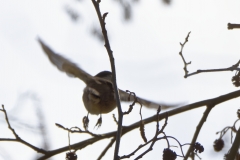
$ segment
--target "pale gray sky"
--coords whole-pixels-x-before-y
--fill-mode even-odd
[[[121,11],[116,3],[108,0],[101,3],[102,13],[109,12],[106,21],[106,25],[116,63],[118,87],[122,89],[134,91],[138,95],[155,101],[174,102],[185,102],[190,103],[212,98],[237,90],[231,83],[231,77],[235,74],[230,72],[201,74],[184,79],[183,63],[179,55],[180,47],[179,42],[183,42],[188,32],[192,32],[183,52],[187,61],[193,61],[189,68],[190,73],[199,69],[204,69],[228,67],[234,64],[239,60],[240,46],[240,30],[227,30],[227,23],[240,23],[240,2],[236,0],[228,1],[219,0],[209,1],[205,0],[199,1],[173,1],[170,6],[165,6],[157,0],[151,1],[141,1],[134,6],[133,19],[129,22],[124,22],[121,16]],[[11,117],[19,118],[12,123],[20,137],[40,147],[40,137],[25,128],[16,127],[19,122],[37,125],[33,104],[28,101],[19,102],[20,96],[27,92],[35,93],[38,97],[46,118],[51,150],[68,145],[67,133],[53,125],[59,123],[67,127],[82,126],[82,117],[87,114],[81,99],[84,83],[76,79],[70,78],[56,69],[47,59],[36,40],[39,36],[53,49],[75,62],[89,73],[93,75],[103,70],[110,70],[109,58],[103,44],[90,35],[92,25],[98,25],[97,17],[91,1],[84,1],[79,4],[75,1],[39,0],[35,1],[25,0],[20,1],[12,0],[8,1],[0,0],[0,65],[0,103],[4,104]],[[212,111],[200,134],[198,141],[202,143],[206,151],[199,155],[205,160],[209,159],[216,160],[222,159],[223,155],[227,150],[226,146],[224,152],[214,153],[212,146],[214,140],[219,137],[214,134],[224,127],[233,123],[236,118],[236,111],[239,107],[239,100],[235,99],[218,106]],[[197,124],[202,116],[204,109],[202,108],[169,118],[166,134],[176,137],[182,143],[190,142]],[[7,152],[12,159],[33,159],[35,152],[21,144],[13,143],[0,143],[0,150]],[[122,139],[120,154],[129,154],[142,142],[138,129]],[[107,145],[108,141],[103,141],[77,152],[79,159],[96,159],[100,153],[99,147]],[[101,128],[93,131],[97,133],[109,132],[116,129],[111,113],[103,116],[103,124]],[[73,6],[82,14],[79,22],[73,23],[63,9],[66,4]],[[142,159],[154,159],[162,156],[162,147],[167,147],[164,141],[157,143],[153,151]],[[131,115],[124,118],[124,125],[130,124],[140,119],[137,108]],[[13,137],[3,121],[0,125],[1,129],[0,137]],[[151,138],[155,131],[155,124],[146,126],[147,138]],[[75,143],[87,137],[83,135],[71,135],[71,143]],[[154,115],[156,111],[143,109],[144,118]],[[98,117],[90,116],[90,129],[92,129]],[[113,153],[112,147],[103,159],[112,159]],[[51,159],[64,159],[65,153],[56,156]],[[3,114],[0,112],[0,120],[3,120]],[[179,148],[172,148],[179,154]],[[127,105],[123,105],[123,109],[127,109]],[[117,109],[112,112],[117,114]],[[177,145],[173,141],[171,145]],[[99,150],[96,154],[93,150]]]

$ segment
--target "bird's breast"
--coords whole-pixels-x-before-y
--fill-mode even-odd
[[[82,98],[84,103],[85,107],[90,114],[105,114],[110,112],[114,109],[116,108],[116,104],[114,92],[112,85],[112,84],[107,82],[97,83],[91,82],[93,83],[90,83],[85,87]]]

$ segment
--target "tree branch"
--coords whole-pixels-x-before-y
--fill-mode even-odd
[[[174,116],[174,115],[194,109],[202,106],[217,105],[224,102],[240,96],[240,90],[238,90],[218,97],[206,100],[201,101],[183,106],[172,110],[168,111],[168,117]],[[54,150],[50,151],[46,151],[38,148],[21,139],[14,130],[11,126],[8,119],[6,111],[3,105],[2,106],[3,109],[0,109],[0,111],[4,112],[6,121],[10,129],[13,133],[15,135],[16,139],[10,139],[4,138],[0,139],[0,141],[14,141],[22,143],[36,151],[44,154],[43,156],[39,158],[39,160],[43,160],[48,158],[52,156],[69,150],[69,146],[67,146]],[[101,134],[96,137],[90,138],[81,142],[71,145],[72,150],[73,149],[81,149],[85,148],[85,147],[103,139],[114,137],[115,137],[117,132],[108,132],[110,133]],[[158,118],[159,121],[165,118],[166,114],[167,113],[160,113],[160,114],[147,118],[143,120],[145,124],[147,124],[153,122]],[[132,124],[128,126],[123,127],[122,131],[122,135],[123,135],[129,132],[134,129],[138,128],[140,125],[140,121],[137,122]]]
[[[234,24],[228,23],[228,27],[229,31],[231,29],[236,29],[240,28],[240,24]]]
[[[229,154],[227,156],[227,160],[233,160],[235,157],[237,153],[240,146],[240,126],[239,128],[236,135],[235,139],[230,150]]]
[[[201,101],[183,106],[172,110],[168,111],[168,117],[170,117],[180,113],[184,112],[204,106],[211,105],[215,104],[213,105],[217,106],[216,105],[240,96],[240,90],[238,90],[218,97],[206,100]],[[71,148],[76,149],[82,149],[89,145],[94,143],[103,139],[114,137],[115,137],[117,132],[110,132],[108,133],[102,134],[97,137],[90,138],[81,142],[71,145]],[[66,146],[52,151],[48,151],[46,155],[42,156],[39,160],[43,160],[52,156],[68,150],[70,146]],[[157,117],[159,118],[159,121],[165,118],[166,114],[167,113],[160,113],[159,115],[155,115],[151,117],[144,119],[143,120],[145,124],[151,123],[155,121],[156,121]],[[140,125],[140,121],[138,121],[128,126],[124,126],[122,130],[122,135],[123,135],[127,133],[134,129],[138,128]]]
[[[97,160],[100,160],[106,153],[109,149],[110,148],[111,148],[116,139],[114,138],[116,137],[112,138],[108,145],[106,147],[102,152],[98,158]]]
[[[0,111],[4,112],[6,123],[7,121],[8,127],[12,132],[15,137],[15,139],[0,138],[0,141],[12,141],[19,142],[31,148],[36,151],[36,152],[45,154],[47,151],[36,147],[20,138],[13,128],[12,128],[8,118],[7,113],[4,107],[4,105],[2,105],[2,109],[0,109]]]
[[[211,110],[214,106],[215,105],[207,105],[206,109],[197,127],[196,126],[196,130],[192,139],[191,144],[184,158],[184,160],[187,160],[191,152],[193,152],[194,148],[194,143],[195,145],[198,136],[202,127],[208,116]]]
[[[238,67],[240,63],[240,60],[235,64],[230,67],[218,69],[210,69],[202,70],[198,70],[194,72],[190,73],[189,72],[187,69],[187,67],[190,63],[191,65],[191,60],[190,62],[186,62],[186,61],[184,57],[182,52],[185,45],[188,41],[189,36],[191,32],[190,31],[185,39],[185,41],[182,45],[182,43],[180,43],[181,47],[181,49],[179,53],[179,55],[180,55],[182,59],[184,64],[184,68],[183,68],[185,73],[184,78],[186,78],[190,76],[205,72],[213,72],[228,71],[232,71],[237,70],[235,71],[240,71],[240,67],[239,69]]]
[[[185,74],[184,78],[187,78],[188,70],[187,69],[187,65],[191,64],[191,60],[190,62],[186,62],[186,61],[182,53],[183,49],[185,45],[188,41],[188,37],[189,38],[191,32],[190,31],[185,39],[185,42],[183,43],[184,44],[180,43],[181,47],[181,49],[179,53],[179,54],[181,57],[184,63],[184,68],[183,68],[185,72]]]
[[[114,155],[114,160],[117,160],[118,158],[118,154],[120,145],[120,141],[122,133],[122,127],[123,115],[121,107],[121,105],[119,97],[118,89],[116,81],[116,75],[115,64],[112,50],[111,49],[110,44],[108,38],[107,31],[105,27],[105,19],[108,13],[104,13],[102,17],[99,6],[100,2],[100,0],[97,1],[93,0],[92,1],[92,2],[94,6],[97,13],[101,28],[102,28],[102,33],[104,38],[105,44],[106,45],[104,45],[108,53],[111,65],[112,73],[112,81],[115,93],[116,100],[118,111],[118,128],[116,137],[116,141]]]

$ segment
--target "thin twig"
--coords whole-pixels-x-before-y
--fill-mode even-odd
[[[144,143],[146,144],[143,144],[139,145],[137,149],[136,149],[131,153],[127,155],[125,155],[121,157],[120,158],[120,159],[129,158],[134,155],[137,151],[144,147],[148,144],[151,143],[150,147],[144,152],[136,158],[134,159],[139,159],[141,158],[150,151],[152,150],[154,145],[157,140],[161,140],[157,138],[158,135],[162,133],[164,134],[164,137],[166,137],[166,136],[163,131],[167,124],[168,117],[166,113],[166,116],[165,121],[164,125],[163,125],[161,130],[159,132],[159,114],[161,110],[161,109],[160,105],[157,111],[156,124],[156,131],[154,137],[150,140],[146,142]],[[166,139],[168,142],[167,138]]]
[[[235,71],[240,71],[240,68],[238,68],[240,61],[240,59],[236,64],[230,67],[217,69],[210,69],[202,70],[198,70],[189,74],[185,75],[187,77],[201,73],[208,72],[217,72],[228,71],[232,71],[237,70]]]
[[[63,126],[57,123],[55,123],[56,126],[71,133],[83,133],[88,134],[94,137],[99,137],[100,135],[95,134],[87,130],[84,131],[82,130],[78,127],[71,127],[70,129]],[[74,130],[75,129],[77,130]]]
[[[228,27],[229,31],[231,29],[236,29],[240,28],[240,24],[234,24],[228,23]]]
[[[138,148],[137,148],[131,153],[127,155],[121,156],[120,159],[130,158],[132,156],[138,151],[142,148],[149,144],[150,143],[154,141],[154,139],[152,139],[147,142],[138,146]],[[163,138],[162,137],[162,139],[163,139]],[[159,138],[159,140],[160,140],[160,139]]]
[[[120,145],[120,141],[122,133],[122,127],[123,115],[120,102],[119,96],[118,89],[116,81],[116,75],[115,64],[112,50],[111,49],[110,44],[108,38],[107,31],[105,27],[105,19],[108,13],[104,13],[102,17],[102,15],[100,11],[99,4],[100,4],[100,0],[97,1],[93,0],[92,1],[92,2],[94,6],[97,13],[97,14],[100,24],[102,30],[103,38],[104,36],[105,45],[104,45],[108,53],[111,65],[112,73],[112,81],[115,93],[116,100],[118,111],[118,129],[116,137],[116,142],[114,154],[114,160],[117,160],[118,158],[118,154]]]
[[[113,119],[116,124],[117,126],[118,124],[118,122],[115,116],[115,114],[111,115],[113,116]]]
[[[191,60],[190,62],[186,62],[186,61],[182,53],[183,49],[185,45],[188,41],[189,36],[191,32],[190,31],[185,39],[185,42],[183,43],[184,44],[180,43],[181,47],[181,49],[179,53],[179,54],[181,57],[184,63],[184,68],[183,68],[185,72],[185,74],[184,79],[185,77],[186,79],[188,74],[187,65],[191,64]]]
[[[44,153],[43,154],[47,153],[47,151],[43,149],[38,148],[20,138],[13,128],[12,128],[8,118],[7,113],[4,107],[4,105],[2,105],[2,109],[0,111],[4,112],[6,123],[7,121],[8,127],[12,132],[15,137],[15,139],[13,139],[1,138],[0,141],[12,141],[19,142],[27,146],[40,153]]]
[[[164,136],[163,138],[168,139],[166,138],[171,138],[175,140],[178,144],[181,149],[182,157],[184,157],[184,155],[183,151],[182,146],[186,145],[184,144],[182,145],[175,137],[169,136]],[[163,137],[159,137],[161,138]]]
[[[147,142],[147,143],[139,145],[139,147],[133,151],[133,152],[128,155],[123,155],[125,156],[120,157],[120,159],[129,158],[135,154],[136,152],[150,143],[154,141],[154,140],[154,139],[152,139]],[[182,156],[179,155],[177,156],[184,157],[184,155],[183,151],[182,146],[185,146],[183,145],[174,137],[170,136],[165,136],[165,135],[162,137],[160,137],[156,139],[155,140],[156,141],[157,141],[170,138],[174,139],[178,144],[181,149]],[[142,157],[138,157],[136,158],[134,159],[136,160],[140,158]]]
[[[225,127],[220,131],[216,132],[216,134],[219,134],[220,132],[220,136],[219,139],[223,139],[221,138],[226,134],[229,129],[231,129],[231,144],[232,142],[232,132],[236,132],[235,133],[237,132],[236,125],[236,124],[240,119],[237,119],[237,121],[236,119],[233,125],[234,126],[229,126]]]
[[[168,117],[168,112],[164,113],[166,114],[165,121],[165,122],[160,131],[159,130],[157,134],[163,133],[164,130],[167,125]]]
[[[134,107],[137,102],[141,107],[140,110],[141,113],[142,104],[138,99],[135,93],[128,90],[125,91],[128,93],[129,93],[128,100],[129,101],[130,101],[130,97],[133,96],[133,100],[132,104],[129,105],[129,107],[128,111],[123,112],[123,115],[129,114],[132,110],[133,109],[133,105]]]
[[[157,113],[157,120],[156,131],[155,135],[152,140],[152,142],[148,149],[141,154],[136,158],[134,159],[137,160],[141,158],[145,155],[152,150],[153,150],[153,147],[156,142],[158,139],[158,135],[165,132],[163,132],[163,131],[167,124],[168,116],[167,112],[166,115],[166,116],[164,125],[163,125],[161,130],[159,132],[159,118],[160,106]],[[164,137],[166,137],[165,135]]]
[[[142,108],[142,104],[140,103],[141,106],[139,112],[141,120],[140,121],[140,127],[139,128],[141,136],[145,143],[147,142],[147,139],[145,133],[145,128],[144,121],[142,119],[142,112],[141,114]]]
[[[151,140],[147,141],[145,141],[145,144],[142,144],[137,147],[139,148],[137,148],[131,153],[127,155],[125,155],[121,157],[120,158],[120,159],[129,158],[135,154],[138,150],[144,147],[148,144],[152,142],[152,143],[154,142],[155,144],[158,135],[159,133],[159,116],[158,116],[161,110],[161,106],[160,105],[157,111],[157,112],[156,116],[157,114],[156,122],[156,131],[154,136]],[[167,118],[165,121],[165,125],[166,123]],[[141,124],[140,125],[141,127]]]
[[[229,154],[227,156],[227,160],[233,160],[235,157],[239,148],[240,144],[240,126],[239,128],[236,135],[235,139],[230,150]]]
[[[240,71],[240,67],[239,69],[238,67],[240,63],[240,60],[235,64],[230,67],[217,69],[212,69],[200,70],[200,69],[194,72],[190,73],[189,72],[187,69],[187,67],[190,63],[191,65],[191,60],[190,62],[186,62],[185,58],[184,57],[182,52],[185,45],[188,41],[189,36],[191,32],[190,31],[185,39],[185,41],[182,45],[182,43],[180,43],[181,47],[181,49],[179,53],[179,55],[180,55],[182,59],[184,64],[184,68],[183,68],[185,73],[184,78],[188,78],[187,77],[201,73],[208,72],[215,72],[228,71],[232,71],[237,70],[235,71]]]
[[[110,142],[102,152],[100,155],[97,160],[100,160],[106,153],[111,147],[115,141],[116,139],[114,138],[116,137],[112,138]]]
[[[226,133],[226,132],[233,127],[230,126],[225,127],[224,129],[221,129],[223,130],[216,133],[216,134],[220,133],[219,139],[223,139],[222,138]]]

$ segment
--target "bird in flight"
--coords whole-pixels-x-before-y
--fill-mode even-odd
[[[85,107],[88,113],[98,115],[105,114],[110,112],[116,108],[116,99],[112,82],[112,73],[108,71],[103,71],[93,76],[83,70],[74,63],[60,55],[56,53],[49,47],[39,38],[38,40],[43,50],[48,57],[52,64],[56,66],[59,70],[64,72],[68,75],[72,77],[76,77],[83,81],[87,85],[84,89],[82,99]],[[131,95],[127,92],[120,89],[118,89],[121,101],[133,101],[137,98],[138,102],[142,105],[148,108],[157,108],[161,105],[161,109],[173,108],[180,104],[176,104],[170,105],[172,104],[158,103],[154,102],[138,97]]]

